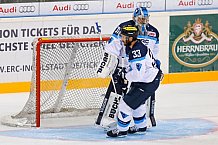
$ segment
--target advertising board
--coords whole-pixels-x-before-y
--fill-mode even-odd
[[[214,71],[218,70],[218,32],[217,26],[218,22],[218,14],[211,14],[209,15],[200,15],[178,16],[171,16],[170,19],[170,50],[169,71],[170,73],[175,72],[187,72],[210,71]]]
[[[46,2],[40,3],[40,14],[41,16],[46,15],[66,15],[83,14],[93,14],[93,13],[97,14],[102,13],[102,9],[103,5],[102,1],[67,1],[65,2]]]
[[[0,23],[0,82],[23,82],[31,80],[32,70],[32,43],[35,38],[42,37],[60,37],[82,35],[97,35],[98,31],[96,26],[96,22],[97,23],[103,34],[111,34],[115,28],[121,21],[125,21],[130,18],[120,17],[99,17],[95,15],[93,16],[76,16],[72,17],[68,16],[64,17],[40,18],[28,18],[10,19],[5,19],[4,22]]]
[[[166,11],[170,11],[185,10],[196,10],[213,9],[218,9],[218,1],[216,0],[166,0]]]
[[[144,6],[145,7],[150,11],[165,11],[165,1],[161,0],[133,0],[135,1],[129,0],[118,0],[120,1],[114,0],[105,0],[104,3],[104,8],[103,12],[106,13],[117,13],[126,12],[130,12],[132,13],[136,7],[140,6]]]
[[[27,16],[38,16],[39,14],[39,3],[12,3],[8,4],[0,4],[0,17],[15,17],[20,16],[18,17]]]

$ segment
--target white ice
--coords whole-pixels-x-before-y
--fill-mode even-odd
[[[187,83],[181,84],[175,84],[161,85],[157,91],[156,104],[156,120],[172,119],[193,118],[199,118],[208,120],[217,123],[216,128],[211,132],[207,134],[194,136],[184,137],[179,138],[175,139],[170,139],[147,141],[108,141],[93,141],[89,142],[85,141],[77,141],[59,140],[35,139],[1,136],[0,134],[0,145],[104,145],[167,145],[218,145],[218,84],[217,80],[212,82]],[[10,115],[18,113],[21,110],[28,98],[29,93],[18,93],[14,94],[0,94],[0,118],[6,115]],[[15,130],[22,129],[24,128],[7,127],[9,126],[0,125],[0,131]],[[69,120],[66,120],[66,122],[62,121],[60,125],[68,124]],[[89,123],[93,122],[90,119]]]

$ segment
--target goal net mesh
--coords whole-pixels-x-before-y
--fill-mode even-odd
[[[41,118],[54,117],[62,117],[86,115],[92,115],[97,114],[104,98],[103,94],[105,93],[110,80],[109,78],[103,79],[97,77],[96,72],[96,68],[102,56],[103,47],[106,41],[86,41],[90,38],[100,38],[96,34],[91,36],[80,36],[75,37],[59,38],[44,38],[46,42],[40,44],[40,70],[37,70],[36,56],[37,45],[38,41],[34,41],[33,58],[33,70],[31,84],[31,89],[30,93],[29,98],[26,103],[21,112],[11,117],[15,121],[11,124],[17,124],[13,126],[21,126],[29,124],[29,125],[34,126],[36,122],[36,111],[37,105],[36,100],[37,84],[36,86],[37,71],[40,71],[40,110]],[[103,35],[104,40],[108,39],[110,35]],[[4,124],[10,125],[10,123],[6,123]],[[18,121],[18,123],[14,122]]]

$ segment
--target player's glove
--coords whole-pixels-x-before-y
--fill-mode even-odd
[[[160,60],[157,59],[155,60],[157,68],[160,69],[161,64]]]
[[[115,85],[123,90],[126,90],[127,88],[128,83],[126,79],[125,80],[125,75],[126,73],[125,68],[117,67],[113,75],[113,77]]]

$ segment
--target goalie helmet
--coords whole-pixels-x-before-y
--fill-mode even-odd
[[[147,9],[145,8],[147,7],[139,7],[135,9],[133,13],[133,20],[135,21],[136,25],[140,25],[147,24],[149,20],[149,14]]]
[[[122,27],[121,32],[121,34],[129,37],[133,37],[133,39],[137,39],[138,33],[138,28],[136,26],[132,25],[129,25]]]

